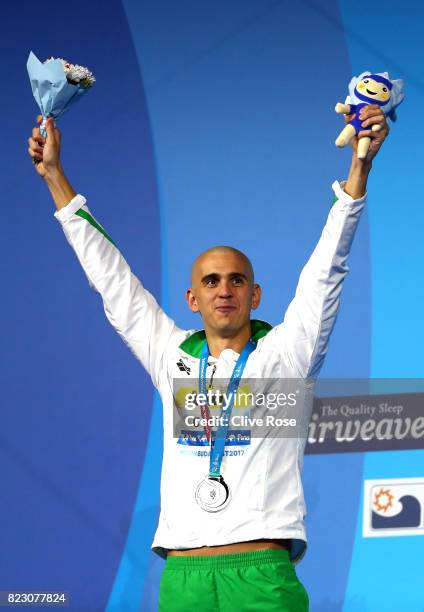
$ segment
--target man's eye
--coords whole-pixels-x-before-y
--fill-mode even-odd
[[[235,277],[233,278],[233,282],[235,285],[239,285],[243,283],[243,279],[240,277]]]
[[[208,287],[212,287],[216,285],[216,280],[214,279],[210,279],[206,282],[206,286]]]

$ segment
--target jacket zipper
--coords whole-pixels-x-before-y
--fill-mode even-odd
[[[213,380],[213,378],[215,374],[217,367],[216,363],[215,365],[214,363],[209,384],[209,389],[211,389]]]

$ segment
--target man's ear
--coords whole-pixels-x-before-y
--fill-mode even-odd
[[[192,288],[188,288],[186,292],[186,299],[188,306],[191,311],[195,313],[199,312],[199,310],[196,299],[193,292]]]
[[[253,286],[252,299],[252,303],[251,307],[253,310],[257,309],[260,303],[261,297],[261,288],[259,284],[255,283]]]

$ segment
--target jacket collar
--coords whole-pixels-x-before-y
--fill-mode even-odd
[[[195,358],[200,358],[203,344],[206,337],[205,331],[201,330],[192,334],[182,342],[179,346],[180,349]],[[252,339],[256,341],[265,336],[272,328],[270,324],[264,321],[255,319],[251,321]]]

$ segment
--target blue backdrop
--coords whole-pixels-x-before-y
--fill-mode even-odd
[[[423,101],[424,5],[407,0],[401,4],[342,0],[194,2],[123,0],[58,3],[46,0],[41,7],[27,1],[3,7],[0,63],[3,77],[2,113],[5,137],[1,166],[3,199],[2,272],[3,276],[0,458],[2,490],[1,503],[0,589],[61,589],[71,593],[72,609],[80,611],[155,611],[162,560],[149,551],[157,520],[162,440],[161,406],[145,373],[107,324],[98,296],[89,290],[86,280],[57,223],[49,193],[28,159],[26,142],[37,115],[25,67],[30,49],[41,59],[54,55],[91,67],[98,81],[80,104],[60,120],[64,167],[76,191],[85,195],[92,212],[113,237],[134,270],[181,327],[199,326],[183,300],[192,258],[214,243],[231,244],[249,253],[264,294],[258,317],[278,324],[291,298],[302,266],[317,241],[329,209],[332,180],[346,178],[351,151],[335,149],[334,140],[342,124],[332,107],[345,96],[350,75],[369,69],[405,79],[407,97],[386,146],[375,163],[369,186],[369,203],[354,244],[342,307],[322,376],[422,377],[424,291],[420,273],[423,261],[420,145],[423,132],[419,106]],[[362,538],[363,479],[423,477],[423,450],[307,456],[305,461],[304,480],[308,511],[309,552],[297,570],[310,594],[312,612],[422,610],[423,537]]]

